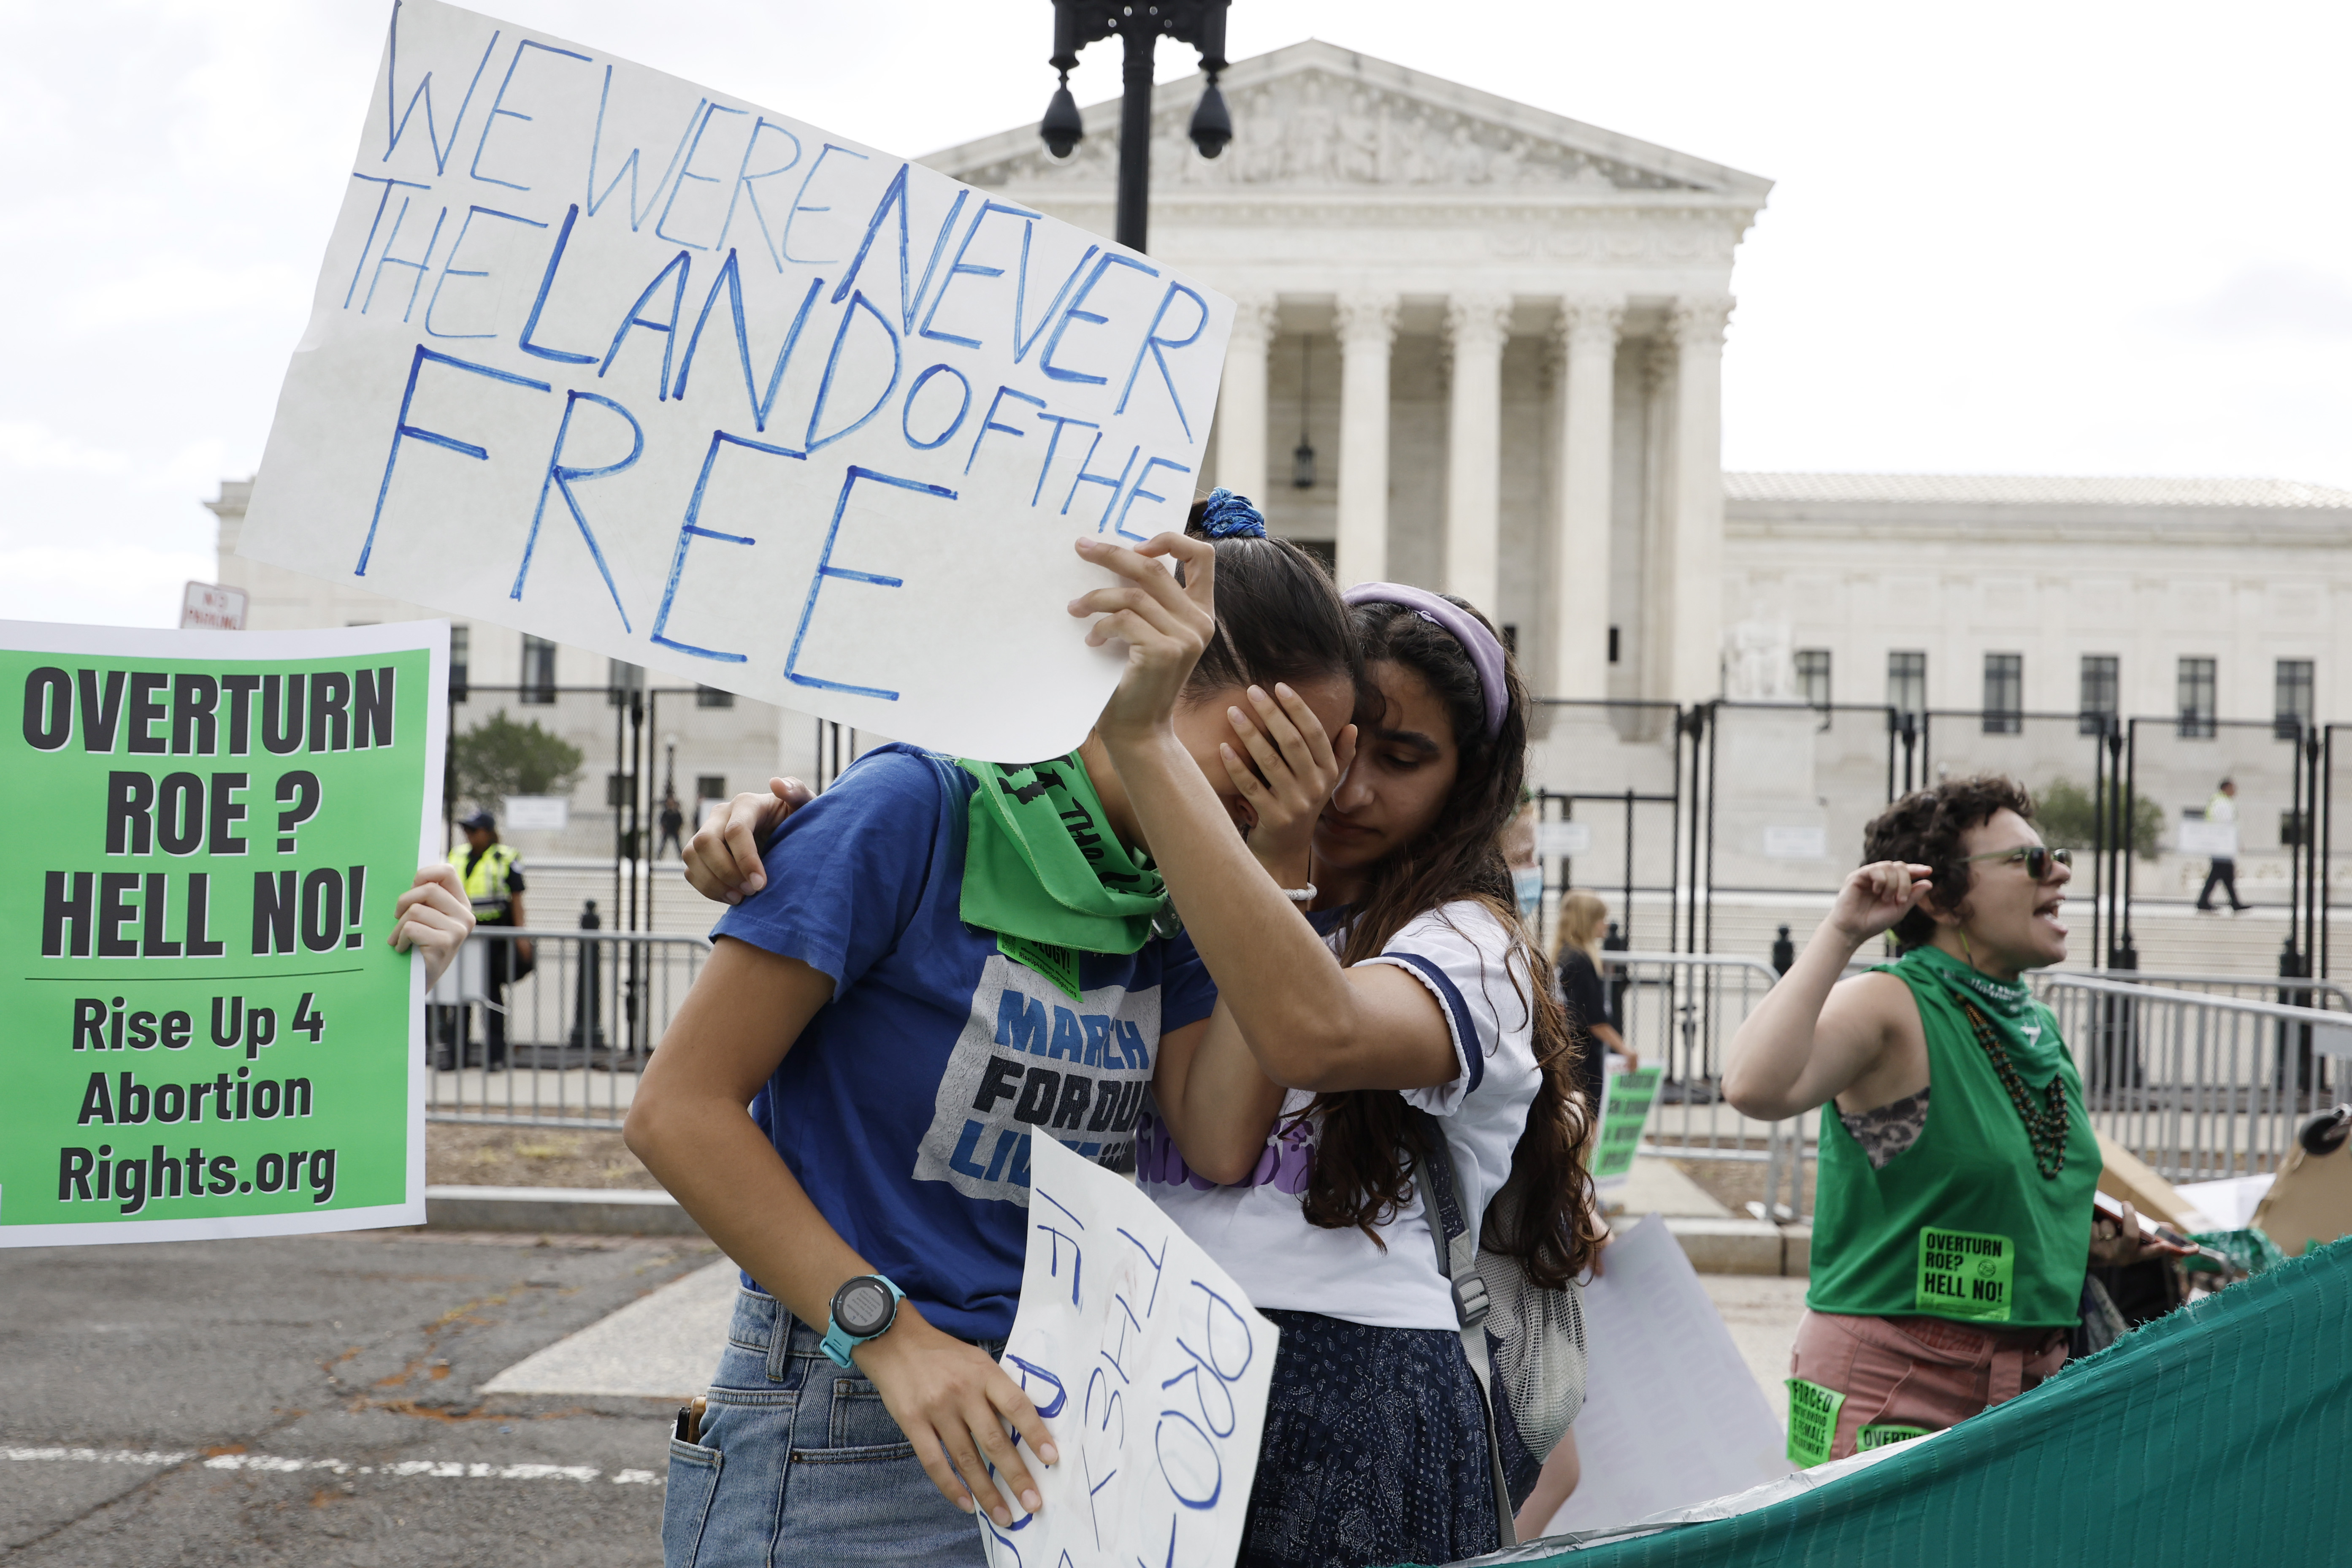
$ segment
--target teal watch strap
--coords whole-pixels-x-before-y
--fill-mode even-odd
[[[853,1285],[866,1279],[877,1281],[889,1291],[892,1304],[890,1319],[869,1333],[856,1334],[845,1330],[830,1312],[827,1331],[820,1344],[824,1353],[837,1366],[845,1370],[853,1367],[852,1352],[856,1346],[879,1336],[895,1322],[897,1305],[905,1299],[903,1291],[885,1275],[860,1276],[848,1284]]]

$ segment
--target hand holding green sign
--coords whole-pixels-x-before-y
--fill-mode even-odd
[[[284,634],[184,633],[0,623],[0,689],[22,694],[22,726],[0,742],[0,787],[14,808],[0,824],[0,905],[12,950],[0,972],[11,1086],[0,1124],[0,1247],[259,1235],[422,1222],[422,963],[394,948],[446,957],[462,939],[463,911],[434,884],[408,885],[438,801],[446,714],[446,626],[436,624]]]

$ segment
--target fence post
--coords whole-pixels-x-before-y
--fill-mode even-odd
[[[583,938],[575,984],[574,1020],[569,1037],[570,1044],[592,1050],[606,1045],[601,1016],[601,944],[593,938]],[[594,900],[586,900],[577,926],[581,931],[593,932],[601,930],[602,923]]]

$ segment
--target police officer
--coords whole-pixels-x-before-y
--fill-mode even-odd
[[[449,861],[462,879],[478,927],[516,927],[526,923],[522,897],[526,885],[516,850],[498,839],[495,818],[488,811],[478,809],[457,824],[466,833],[467,847],[451,852]],[[485,1016],[486,1070],[499,1071],[507,1067],[505,990],[517,959],[527,968],[532,956],[528,938],[488,943]],[[440,1057],[436,1065],[446,1069],[460,1064],[467,1050],[458,1044],[467,1030],[467,1007],[445,1008]]]

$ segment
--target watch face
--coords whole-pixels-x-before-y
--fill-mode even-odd
[[[833,1319],[849,1335],[863,1338],[880,1333],[894,1319],[896,1301],[888,1288],[871,1276],[856,1278],[845,1284],[837,1293],[833,1303]]]

